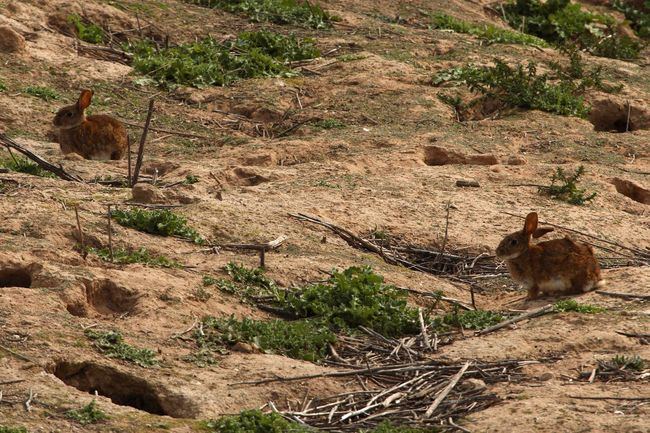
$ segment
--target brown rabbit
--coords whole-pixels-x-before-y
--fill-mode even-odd
[[[510,234],[503,239],[496,250],[497,257],[505,261],[510,274],[513,279],[528,289],[528,299],[533,299],[543,292],[549,295],[560,295],[577,294],[589,291],[604,284],[600,276],[600,267],[594,256],[593,250],[589,245],[578,243],[567,237],[534,244],[530,244],[531,237],[538,238],[553,230],[552,228],[538,228],[538,213],[532,212],[527,215],[523,230]]]
[[[127,132],[122,123],[107,115],[94,115],[86,117],[84,113],[86,108],[90,105],[93,94],[92,90],[82,90],[77,103],[60,109],[54,118],[53,125],[59,129],[59,142],[62,153],[66,154],[74,152],[87,159],[98,160],[104,160],[108,159],[119,160],[124,156],[127,145]]]

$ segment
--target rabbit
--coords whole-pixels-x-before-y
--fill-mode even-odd
[[[64,154],[77,153],[86,159],[99,160],[119,160],[124,156],[127,146],[127,132],[123,124],[117,120],[107,115],[94,115],[86,117],[84,111],[90,104],[94,93],[90,90],[82,90],[79,99],[75,104],[61,108],[54,117],[53,124],[58,130],[59,142],[61,150]]]
[[[604,285],[605,281],[601,279],[600,268],[592,249],[589,245],[576,242],[569,237],[531,244],[531,237],[538,238],[549,232],[554,228],[538,228],[538,213],[532,212],[527,215],[523,230],[507,235],[500,243],[496,250],[497,257],[505,261],[511,277],[527,289],[527,299],[534,299],[542,292],[548,295],[567,295],[583,293]]]

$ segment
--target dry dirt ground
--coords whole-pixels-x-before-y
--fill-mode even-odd
[[[322,270],[368,264],[391,283],[423,291],[441,290],[448,296],[470,302],[467,285],[386,264],[378,256],[356,250],[328,231],[288,218],[290,211],[316,215],[361,234],[379,229],[410,243],[431,246],[443,239],[447,202],[451,203],[448,232],[450,247],[492,253],[502,236],[521,227],[521,220],[503,212],[523,215],[535,209],[542,219],[641,250],[650,246],[650,207],[618,193],[610,179],[617,177],[647,186],[650,169],[650,132],[642,129],[627,133],[596,132],[590,121],[533,111],[516,111],[494,118],[460,123],[436,95],[447,90],[428,85],[434,72],[469,62],[487,64],[496,56],[512,61],[527,59],[542,63],[563,58],[554,50],[502,44],[482,46],[475,37],[418,26],[417,7],[444,11],[470,21],[499,23],[478,1],[323,1],[324,7],[343,18],[332,30],[296,32],[315,36],[323,53],[338,49],[308,66],[301,77],[246,80],[226,88],[184,89],[168,92],[143,84],[129,66],[77,54],[74,39],[56,29],[57,14],[83,13],[115,29],[137,29],[171,35],[176,43],[211,34],[219,38],[245,29],[266,27],[232,15],[171,0],[132,1],[0,0],[0,24],[7,24],[26,37],[24,52],[0,55],[0,77],[8,89],[0,94],[0,126],[18,142],[85,178],[125,175],[126,161],[103,162],[65,159],[50,137],[50,122],[57,108],[74,100],[83,86],[95,89],[94,111],[113,114],[136,125],[143,124],[148,98],[157,95],[153,128],[187,132],[196,136],[151,131],[145,157],[144,171],[170,183],[195,174],[200,182],[166,189],[168,199],[204,236],[219,242],[265,242],[286,234],[286,244],[267,256],[268,275],[287,288],[323,278]],[[156,237],[113,225],[113,243],[121,246],[147,249],[182,262],[181,270],[109,264],[92,255],[85,260],[78,254],[74,205],[78,204],[87,242],[106,246],[106,205],[130,200],[131,190],[10,173],[0,174],[0,343],[20,356],[0,350],[0,425],[22,425],[32,432],[199,432],[199,420],[261,406],[268,401],[300,401],[305,393],[327,395],[359,386],[345,381],[326,380],[234,387],[229,383],[275,375],[294,375],[329,370],[323,366],[274,355],[231,351],[215,366],[201,368],[181,359],[192,351],[191,343],[172,338],[204,315],[264,318],[271,316],[216,290],[205,303],[193,296],[204,274],[224,276],[223,266],[231,260],[255,267],[257,256],[231,252],[211,253],[179,239]],[[528,368],[533,384],[491,385],[503,402],[459,421],[469,431],[650,432],[650,410],[647,401],[578,399],[570,396],[650,397],[649,381],[577,383],[577,372],[620,353],[650,359],[648,342],[614,332],[650,333],[650,310],[647,302],[586,294],[577,301],[606,307],[606,312],[593,315],[570,313],[548,315],[483,337],[465,336],[431,356],[449,360],[559,357],[558,361]],[[89,327],[120,330],[130,344],[156,349],[162,365],[148,370],[97,354],[83,332]],[[633,62],[587,57],[588,64],[602,66],[608,81],[625,85],[619,97],[645,109],[650,102],[649,56]],[[585,186],[599,194],[590,205],[574,206],[539,195],[536,188],[512,185],[546,183],[556,167],[573,168],[586,166]],[[86,428],[63,416],[66,411],[88,403],[92,396],[71,386],[85,383],[110,389],[125,400],[150,400],[149,413],[97,397],[109,420]],[[266,128],[291,107],[298,118],[338,119],[344,127],[326,130],[304,125],[285,137],[269,139],[255,133],[254,123]],[[610,291],[650,295],[650,267],[625,267],[603,271]],[[493,153],[502,164],[427,166],[423,148],[433,144],[466,153]],[[495,284],[475,297],[479,308],[498,310],[537,308],[550,300],[523,302],[509,284]],[[63,98],[47,102],[22,91],[29,86],[49,86]],[[460,178],[478,180],[481,188],[458,188]],[[523,166],[506,164],[511,155],[525,158]],[[23,407],[31,392],[35,395],[29,412]],[[599,257],[614,256],[616,252],[597,250]],[[77,373],[68,385],[58,378]],[[134,138],[141,134],[137,126],[129,129]]]

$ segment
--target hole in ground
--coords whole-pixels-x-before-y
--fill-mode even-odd
[[[650,204],[650,190],[643,187],[631,181],[619,178],[614,178],[609,181],[615,186],[618,193],[622,194],[640,203],[646,204]]]
[[[618,101],[606,98],[593,101],[589,116],[589,120],[594,126],[594,131],[621,133],[630,132],[650,127],[650,112],[643,106],[633,103],[629,107],[626,101]]]
[[[17,287],[30,288],[32,284],[32,279],[31,272],[24,268],[6,268],[4,269],[0,269],[0,287]]]
[[[176,418],[191,418],[198,415],[198,408],[184,396],[169,393],[164,387],[150,383],[144,379],[118,370],[112,367],[88,362],[76,363],[61,361],[55,365],[53,374],[67,385],[92,394],[96,391],[100,395],[110,398],[114,404],[131,407],[157,415],[165,415]]]
[[[101,279],[103,280],[85,281],[85,293],[87,302],[99,313],[106,315],[127,313],[132,312],[137,303],[139,297],[138,292],[117,284],[113,281],[108,279]]]

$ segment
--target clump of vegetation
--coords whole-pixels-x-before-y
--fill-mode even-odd
[[[481,330],[497,324],[505,320],[505,317],[500,313],[487,310],[480,310],[460,311],[456,306],[452,312],[440,317],[435,318],[432,323],[434,328],[441,329],[447,329],[451,327],[467,329]]]
[[[260,22],[270,22],[278,24],[291,24],[320,29],[331,27],[331,21],[339,21],[339,18],[330,14],[323,10],[321,6],[313,3],[307,0],[186,0],[186,1],[208,7],[214,8],[218,8],[235,13],[242,13],[248,17],[253,21]]]
[[[199,182],[199,177],[195,175],[189,174],[188,174],[183,182],[183,183],[187,185],[191,185]]]
[[[0,425],[0,433],[28,433],[27,429],[24,427],[12,427]]]
[[[205,427],[212,433],[309,433],[313,431],[309,428],[287,420],[279,414],[274,412],[266,414],[258,410],[246,410],[237,415],[222,417],[216,420],[210,420],[205,423]]]
[[[54,100],[60,99],[60,95],[54,90],[48,87],[40,86],[29,86],[24,89],[25,93],[39,98],[43,100],[48,102]]]
[[[140,263],[145,265],[154,267],[175,268],[183,267],[180,263],[164,256],[158,256],[152,255],[146,248],[142,247],[136,250],[129,250],[121,248],[114,249],[112,262],[119,264],[127,264]],[[107,248],[94,248],[90,247],[87,251],[92,254],[96,255],[104,261],[111,261],[110,254],[110,250]]]
[[[201,302],[207,302],[212,296],[212,295],[206,288],[208,285],[205,284],[197,286],[192,293],[192,298]]]
[[[418,310],[407,305],[408,294],[384,283],[383,277],[374,273],[370,267],[351,267],[342,272],[334,272],[327,283],[314,285],[298,291],[284,292],[278,301],[281,308],[296,317],[318,317],[338,330],[342,330],[363,326],[368,327],[384,335],[395,336],[418,332]]]
[[[3,92],[7,90],[6,84],[1,80],[0,81],[0,92]]]
[[[550,196],[553,198],[567,202],[576,205],[582,205],[592,200],[597,196],[596,192],[588,194],[585,189],[579,188],[578,184],[585,170],[584,166],[580,166],[575,173],[569,175],[559,166],[551,178],[551,185],[539,187],[539,192]]]
[[[614,0],[612,5],[614,9],[624,13],[626,19],[630,21],[630,25],[639,37],[647,39],[650,38],[650,2],[646,1],[645,4],[640,6],[638,10],[632,2],[620,0]]]
[[[579,3],[574,3],[569,0],[552,0],[544,2],[540,0],[517,0],[503,4],[503,13],[506,20],[512,27],[525,33],[537,36],[551,43],[559,45],[575,45],[597,56],[625,59],[633,59],[638,57],[643,45],[628,36],[619,33],[615,19],[610,16],[594,13],[584,10]]]
[[[195,42],[167,48],[159,48],[151,42],[143,41],[132,44],[127,48],[134,53],[133,66],[135,70],[148,75],[161,84],[175,84],[202,87],[213,85],[228,85],[237,80],[245,78],[294,75],[288,63],[294,61],[314,58],[320,55],[313,39],[300,39],[293,35],[286,36],[268,31],[242,32],[236,39],[223,42],[208,38]]]
[[[277,320],[261,321],[245,318],[239,321],[233,317],[222,319],[208,317],[203,319],[202,332],[195,332],[195,338],[200,348],[206,348],[212,350],[242,342],[252,343],[267,353],[276,353],[294,358],[315,361],[324,357],[327,352],[328,344],[336,342],[336,338],[333,332],[321,321],[300,320],[294,321]]]
[[[623,369],[639,371],[644,371],[646,363],[644,359],[637,355],[632,356],[620,355],[616,355],[611,359],[611,363],[620,369]]]
[[[127,210],[122,210],[116,209],[111,212],[111,217],[115,219],[120,225],[138,230],[147,233],[163,236],[174,236],[189,240],[198,244],[203,244],[205,241],[196,230],[188,226],[186,218],[171,211],[166,209],[160,210],[150,210],[135,207]]]
[[[97,408],[96,400],[93,399],[90,403],[78,409],[71,410],[66,412],[66,416],[71,419],[83,425],[94,424],[102,421],[108,418],[106,414],[98,407]]]
[[[588,304],[580,304],[576,301],[572,299],[558,300],[554,305],[554,312],[575,312],[587,314],[591,314],[600,313],[605,311],[605,309],[601,307]]]
[[[0,159],[0,167],[6,168],[13,171],[46,178],[56,178],[56,175],[51,172],[44,169],[34,162],[26,158],[20,157],[15,158],[12,154],[11,157]]]
[[[138,348],[125,343],[122,334],[117,331],[96,331],[92,329],[87,329],[84,334],[93,341],[93,346],[103,354],[110,358],[114,358],[134,363],[142,367],[150,367],[155,365],[159,362],[155,358],[155,352],[146,348]]]
[[[317,128],[326,129],[340,129],[345,127],[347,125],[341,121],[337,119],[321,119],[323,120],[319,120],[312,122],[312,125]]]
[[[548,45],[543,39],[527,34],[511,30],[503,29],[490,24],[484,24],[480,25],[461,20],[442,13],[435,13],[431,15],[432,25],[435,28],[452,30],[458,33],[463,33],[475,36],[489,44],[498,43],[515,44],[547,47]]]
[[[568,56],[569,62],[565,65],[555,61],[549,64],[552,74],[538,74],[536,63],[531,62],[526,65],[518,64],[512,67],[499,59],[494,60],[495,66],[480,66],[468,65],[441,71],[432,80],[432,85],[440,85],[446,82],[464,83],[474,92],[480,93],[485,98],[492,98],[506,106],[540,110],[562,115],[586,117],[591,108],[582,100],[585,92],[593,88],[612,93],[620,90],[621,86],[608,85],[602,80],[602,67],[589,68],[585,65],[578,50],[563,50]],[[441,100],[459,110],[464,107],[460,98],[446,95],[439,95]]]
[[[68,16],[68,22],[75,26],[77,37],[81,40],[89,43],[96,44],[101,44],[104,40],[104,32],[102,28],[97,25],[93,23],[86,23],[83,18],[76,14]]]

